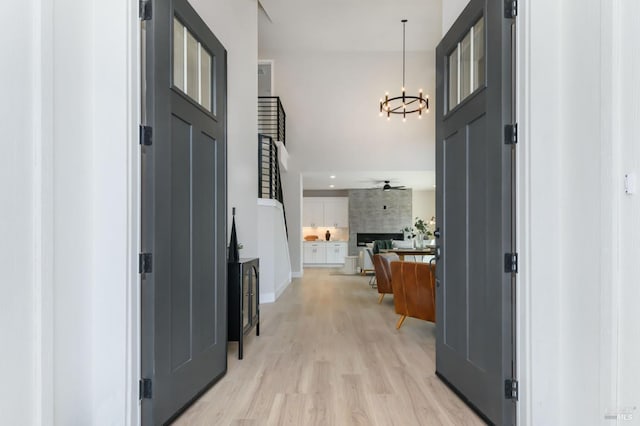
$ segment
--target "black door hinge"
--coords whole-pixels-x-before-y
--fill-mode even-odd
[[[139,273],[151,273],[152,271],[152,254],[150,253],[141,253],[139,256]]]
[[[516,0],[505,0],[504,18],[508,19],[512,19],[516,17],[517,16],[518,8],[518,1]]]
[[[518,271],[518,254],[516,253],[506,253],[504,259],[504,271],[507,273],[517,273]]]
[[[504,133],[505,141],[504,139],[505,144],[510,145],[516,144],[518,141],[517,124],[507,124],[509,125],[505,125],[504,132]]]
[[[149,146],[152,145],[152,128],[153,127],[149,126],[140,125],[140,144],[145,146]]]
[[[152,16],[152,7],[151,0],[140,0],[139,3],[139,17],[141,21],[151,20]]]
[[[514,379],[509,379],[505,380],[504,388],[505,392],[505,399],[518,400],[518,381]]]
[[[146,399],[151,399],[152,397],[152,383],[151,379],[143,379],[139,380],[139,400]]]

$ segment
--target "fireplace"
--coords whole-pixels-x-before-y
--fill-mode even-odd
[[[364,247],[367,243],[372,243],[376,240],[403,240],[405,236],[401,233],[356,233],[356,242],[358,247]]]

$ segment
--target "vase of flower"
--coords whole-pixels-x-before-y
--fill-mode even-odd
[[[418,217],[416,217],[415,220],[414,227],[416,231],[416,248],[421,249],[425,247],[425,238],[429,239],[432,234],[430,230],[430,226],[435,222],[433,218],[430,222],[426,222]]]

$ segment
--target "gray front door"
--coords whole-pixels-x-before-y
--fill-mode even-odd
[[[437,318],[436,373],[486,420],[499,425],[515,424],[515,400],[505,396],[505,385],[509,386],[514,373],[514,311],[512,281],[516,275],[505,271],[506,254],[513,252],[514,241],[513,224],[513,145],[506,131],[512,119],[512,31],[513,19],[505,17],[505,2],[501,0],[472,0],[437,47],[437,100],[436,123],[437,226],[439,230],[440,257],[437,266]]]
[[[227,367],[226,264],[226,51],[186,0],[153,1],[151,20],[143,22],[143,42],[146,88],[143,99],[146,124],[151,128],[150,145],[143,146],[142,221],[142,250],[151,254],[150,271],[142,275],[141,366],[143,379],[142,420],[145,425],[165,424],[224,374]]]

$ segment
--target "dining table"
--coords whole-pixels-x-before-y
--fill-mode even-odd
[[[427,246],[423,248],[396,248],[381,250],[381,252],[394,253],[398,255],[400,261],[404,261],[405,256],[416,256],[435,255],[436,251],[436,245],[432,246]]]

